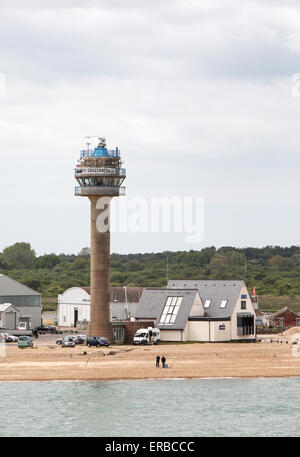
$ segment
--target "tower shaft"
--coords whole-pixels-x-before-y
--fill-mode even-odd
[[[110,256],[110,232],[109,228],[110,210],[110,202],[111,198],[116,196],[125,195],[125,188],[121,185],[126,177],[126,171],[122,166],[119,147],[112,150],[107,149],[105,139],[100,137],[98,146],[94,148],[90,148],[91,142],[87,142],[87,149],[81,151],[79,160],[77,161],[75,171],[75,177],[79,185],[75,189],[75,195],[89,197],[91,208],[91,256],[90,289],[91,302],[90,307],[90,320],[87,331],[88,336],[101,336],[113,341],[112,323],[110,321],[110,302],[109,298],[110,286],[110,270],[109,266]]]
[[[91,204],[91,266],[90,277],[91,281],[90,288],[91,301],[90,310],[90,322],[87,333],[91,336],[102,336],[112,341],[112,326],[110,322],[109,296],[110,284],[110,270],[109,266],[110,254],[110,233],[108,225],[109,221],[109,213],[110,209],[109,204],[110,197],[105,197],[106,205],[101,208],[97,208],[102,197],[96,196],[89,196]],[[103,222],[106,222],[107,231],[104,231]],[[108,220],[104,216],[108,216]]]

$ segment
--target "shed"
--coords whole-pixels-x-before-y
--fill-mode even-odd
[[[4,303],[6,304],[0,304],[0,327],[1,329],[14,330],[16,329],[19,323],[20,317],[20,313],[18,309],[16,307],[9,303]]]

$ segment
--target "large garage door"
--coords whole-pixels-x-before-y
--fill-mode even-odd
[[[9,312],[5,313],[5,328],[8,329],[15,329],[16,327],[16,313],[14,312]]]

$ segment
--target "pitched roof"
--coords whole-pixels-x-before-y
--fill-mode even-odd
[[[7,303],[3,304],[0,304],[0,312],[2,312],[6,310],[11,307],[18,311],[11,303]]]
[[[298,317],[300,317],[300,314],[293,311],[286,306],[285,307],[274,313],[269,316],[269,319],[272,319],[277,317],[281,314],[288,311],[289,312],[297,316]]]
[[[184,329],[196,297],[198,293],[197,289],[164,289],[166,288],[158,289],[152,289],[148,288],[143,291],[135,317],[141,319],[145,318],[148,319],[155,319],[159,320],[165,305],[168,297],[182,297],[182,301],[179,307],[177,315],[174,324],[170,325],[157,325],[161,329],[168,329],[173,330]]]
[[[125,303],[117,302],[111,302],[110,305],[111,314],[113,321],[116,320],[118,321],[127,320],[128,318],[124,304]],[[128,312],[130,316],[134,316],[136,315],[136,311],[139,305],[135,302],[128,302]]]
[[[208,308],[204,308],[206,317],[217,318],[231,317],[240,294],[241,289],[246,283],[242,280],[169,280],[167,288],[197,288],[203,304],[204,305],[207,300],[211,300],[210,306]],[[224,308],[220,308],[221,300],[227,300],[226,306]]]
[[[259,309],[255,309],[255,312],[256,316],[264,316],[263,311],[262,313]]]
[[[111,287],[110,290],[110,302],[126,302],[126,298],[125,289],[124,287]],[[139,302],[141,296],[144,289],[143,287],[128,287],[126,288],[127,294],[127,301],[130,302]],[[84,290],[90,295],[90,287],[80,287]]]
[[[37,292],[9,277],[3,274],[0,274],[0,296],[33,296],[37,295],[40,296],[41,294]]]

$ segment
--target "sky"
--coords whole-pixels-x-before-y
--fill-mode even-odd
[[[0,0],[0,149],[1,153],[0,250],[18,241],[30,242],[37,253],[76,253],[89,244],[89,199],[74,196],[74,165],[84,144],[85,135],[97,135],[106,137],[109,148],[120,147],[126,170],[127,202],[137,197],[147,200],[154,197],[202,198],[204,202],[203,218],[204,236],[196,242],[188,242],[185,233],[115,232],[111,235],[111,252],[128,253],[201,249],[207,246],[236,246],[299,245],[300,199],[299,185],[300,113],[300,9],[298,1],[260,0],[90,0]],[[112,212],[117,211],[118,202],[113,201]]]

